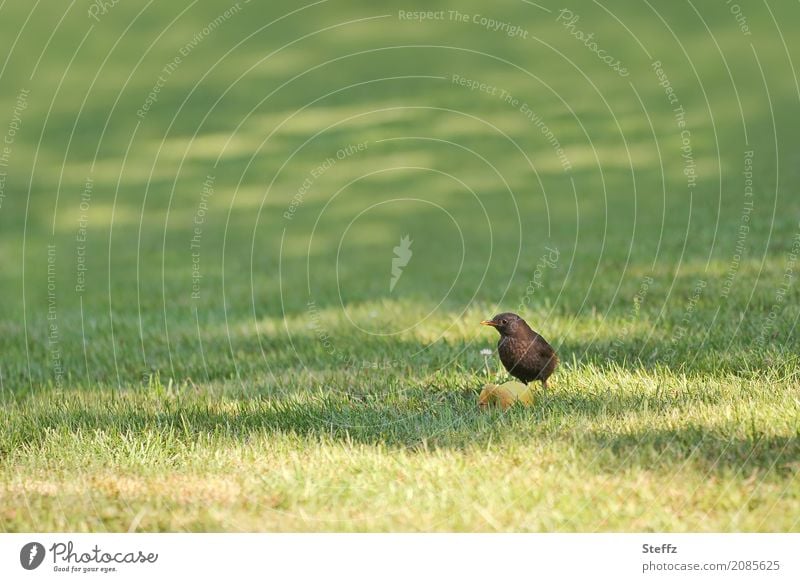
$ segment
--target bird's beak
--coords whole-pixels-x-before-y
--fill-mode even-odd
[[[485,320],[480,322],[481,325],[496,327],[497,325],[494,321],[490,320]]]

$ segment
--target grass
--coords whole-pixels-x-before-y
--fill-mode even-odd
[[[468,21],[409,22],[397,17],[408,5],[359,2],[257,6],[245,3],[220,21],[229,3],[115,5],[95,23],[80,7],[51,11],[18,3],[0,9],[0,135],[17,119],[0,190],[0,531],[797,531],[800,512],[800,363],[796,328],[800,303],[796,280],[800,212],[796,110],[800,94],[791,56],[797,53],[797,8],[787,5],[746,7],[752,35],[744,35],[726,6],[573,4],[579,26],[632,72],[623,79],[557,21],[557,5],[507,2],[492,7],[460,1],[457,10],[524,26],[530,38],[511,38]],[[496,359],[479,354],[497,339],[477,322],[501,310],[518,311],[557,348],[563,364],[532,408],[480,411],[476,399],[482,383],[505,378]],[[697,181],[687,178],[681,129],[652,63],[659,60],[685,113]],[[413,238],[413,255],[393,291],[389,291],[393,249],[405,234]],[[454,74],[498,88],[519,103],[453,83]],[[163,85],[145,115],[137,115],[161,73]],[[570,167],[564,166],[539,118],[562,146]],[[215,20],[214,29],[183,56],[181,50]],[[744,176],[752,150],[752,196]]]

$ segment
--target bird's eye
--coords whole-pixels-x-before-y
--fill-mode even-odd
[[[506,319],[502,319],[504,320],[501,320],[501,323],[502,325],[506,325],[507,324],[507,320]]]

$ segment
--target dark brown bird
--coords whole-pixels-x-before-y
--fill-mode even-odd
[[[546,340],[536,332],[520,317],[513,313],[507,312],[496,315],[490,320],[481,321],[482,325],[495,327],[500,334],[500,339],[498,343],[498,351],[501,361],[508,372],[525,384],[538,379],[547,389],[547,381],[555,369],[559,361],[556,353]]]

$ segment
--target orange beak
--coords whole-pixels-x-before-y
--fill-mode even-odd
[[[485,320],[480,322],[481,325],[496,327],[497,325],[494,321],[490,320]]]

